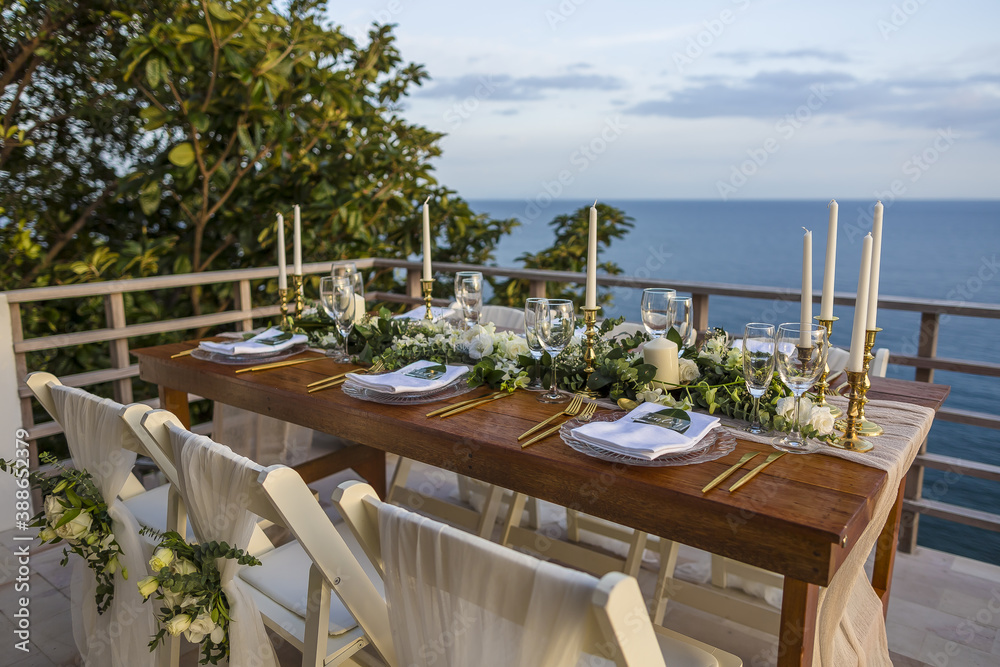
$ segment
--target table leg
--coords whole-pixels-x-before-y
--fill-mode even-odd
[[[382,450],[362,445],[355,445],[354,447],[364,450],[358,460],[353,463],[351,467],[371,485],[380,499],[385,499],[387,490],[386,477],[386,453]]]
[[[160,385],[158,388],[160,404],[160,408],[167,410],[175,415],[187,429],[191,429],[191,419],[189,406],[187,392],[173,389]]]
[[[785,576],[781,614],[777,663],[778,667],[811,667],[815,648],[819,586]]]
[[[872,581],[872,586],[881,599],[883,607],[883,615],[886,616],[888,611],[892,578],[900,528],[902,508],[906,483],[905,476],[900,484],[895,503],[889,514],[876,544]]]

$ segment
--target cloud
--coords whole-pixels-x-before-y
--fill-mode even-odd
[[[512,77],[508,75],[469,74],[454,78],[441,80],[431,87],[418,91],[416,95],[432,98],[448,98],[461,99],[469,97],[475,97],[482,100],[511,101],[527,101],[545,99],[547,91],[592,90],[610,91],[624,89],[624,82],[617,77],[586,74],[569,73],[549,76]]]
[[[851,62],[851,58],[843,53],[819,49],[803,48],[783,51],[733,51],[716,53],[714,57],[731,60],[741,63],[746,63],[769,59],[811,59],[834,64],[843,64]]]

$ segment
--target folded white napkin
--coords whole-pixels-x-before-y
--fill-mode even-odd
[[[642,404],[615,422],[592,422],[573,429],[572,434],[581,441],[615,453],[651,460],[668,453],[678,453],[691,449],[711,430],[719,425],[719,418],[697,413],[678,410],[661,405],[647,402]],[[664,424],[642,423],[641,419],[660,420]],[[670,419],[677,416],[681,419]]]
[[[453,317],[459,314],[455,308],[436,307],[431,308],[432,315],[435,320],[444,318],[445,319]],[[418,306],[417,308],[402,314],[394,316],[394,319],[413,319],[417,320],[424,319],[426,311],[426,306]]]
[[[294,345],[307,342],[308,338],[302,334],[296,334],[288,339],[276,344],[269,344],[258,342],[279,336],[284,332],[276,327],[272,327],[246,341],[226,342],[201,341],[198,348],[211,352],[226,355],[235,355],[272,354],[286,349]]]
[[[401,395],[429,393],[440,389],[453,382],[469,371],[469,367],[464,365],[446,365],[444,373],[420,373],[420,370],[442,366],[436,362],[422,360],[415,362],[396,371],[377,375],[367,375],[351,373],[347,374],[347,381],[360,387],[383,393],[388,393]],[[428,375],[433,375],[433,377],[423,377]]]

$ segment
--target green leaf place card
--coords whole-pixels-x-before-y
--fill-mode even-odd
[[[412,370],[406,373],[405,376],[427,380],[434,380],[445,374],[446,370],[446,366],[442,364],[438,364],[436,365],[428,366]]]
[[[689,415],[683,410],[672,408],[668,408],[658,411],[645,414],[633,420],[636,423],[649,424],[658,426],[672,430],[681,434],[685,433],[691,427],[691,421]]]
[[[252,342],[273,346],[280,344],[292,338],[293,334],[290,332],[285,332],[281,334],[273,337],[256,340]]]

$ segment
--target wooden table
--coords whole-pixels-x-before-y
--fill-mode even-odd
[[[783,456],[739,492],[715,491],[703,496],[700,488],[749,451],[761,451],[767,446],[740,441],[735,451],[716,461],[683,467],[639,468],[614,465],[579,454],[553,436],[522,451],[515,436],[554,411],[525,392],[443,420],[424,417],[431,407],[374,404],[349,397],[337,388],[308,394],[305,384],[350,368],[327,360],[256,373],[234,374],[237,367],[207,363],[187,356],[170,360],[170,355],[191,347],[190,342],[135,350],[142,379],[159,385],[162,406],[188,421],[187,392],[362,443],[317,462],[308,477],[350,465],[384,494],[385,452],[390,452],[545,500],[785,575],[778,665],[811,665],[819,589],[830,581],[872,518],[873,500],[886,482],[886,472],[830,456]],[[938,409],[948,394],[948,386],[873,378],[869,397],[909,402]],[[902,500],[902,485],[878,543],[873,584],[887,608]]]

